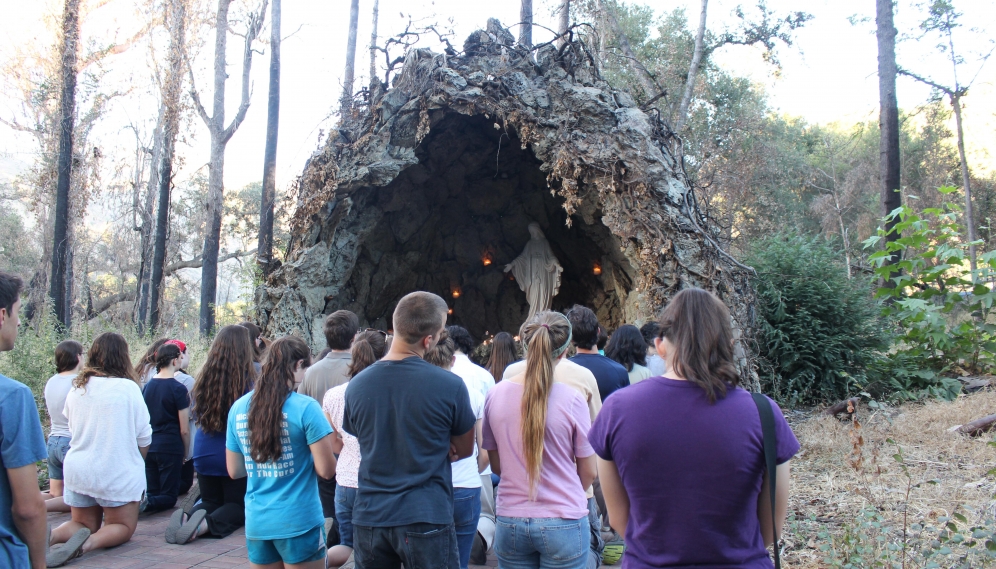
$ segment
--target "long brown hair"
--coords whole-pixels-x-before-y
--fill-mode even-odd
[[[380,359],[383,358],[387,350],[386,333],[378,330],[368,330],[358,334],[353,343],[351,349],[351,361],[348,371],[350,378],[354,377],[364,369],[368,367]]]
[[[139,383],[136,372],[131,363],[128,344],[122,335],[112,332],[105,332],[95,338],[88,352],[86,366],[73,381],[73,386],[77,388],[85,388],[90,378],[96,376],[126,378]]]
[[[487,366],[488,370],[498,383],[502,380],[505,369],[512,363],[518,360],[518,356],[514,340],[511,334],[504,332],[500,332],[493,338],[491,352]]]
[[[303,361],[306,368],[310,365],[311,351],[307,344],[296,336],[285,336],[273,342],[268,349],[260,378],[256,383],[249,409],[247,425],[249,432],[250,454],[255,463],[263,463],[279,460],[282,454],[281,434],[282,408],[294,386],[294,370],[298,361]]]
[[[254,357],[254,361],[258,362],[262,359],[263,349],[255,343],[262,333],[262,331],[257,324],[245,320],[237,325],[244,328],[249,332],[251,345],[253,350]]]
[[[672,358],[672,367],[677,374],[702,388],[711,403],[726,395],[728,387],[736,387],[740,381],[740,376],[734,363],[733,342],[730,314],[726,306],[712,293],[696,288],[681,290],[672,298],[661,315],[659,337],[667,339],[674,347],[675,352]]]
[[[521,430],[526,467],[530,486],[530,495],[534,492],[541,470],[544,451],[544,441],[548,401],[553,384],[554,360],[561,355],[570,343],[571,335],[571,325],[565,316],[555,312],[545,311],[537,314],[520,328],[520,336],[526,347],[526,368],[521,408]]]
[[[254,365],[254,353],[250,337],[250,331],[240,325],[228,325],[219,330],[208,352],[204,363],[198,372],[192,394],[197,424],[205,433],[220,433],[226,430],[229,410],[235,401],[246,393],[256,378],[256,371]]]
[[[154,370],[156,365],[156,352],[169,338],[163,337],[152,343],[139,361],[136,366],[137,375],[140,381],[150,370]]]
[[[424,354],[423,359],[432,364],[443,369],[449,370],[453,367],[455,353],[457,349],[453,338],[449,336],[448,330],[444,329],[439,338],[435,346]]]

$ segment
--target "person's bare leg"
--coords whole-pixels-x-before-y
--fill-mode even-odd
[[[285,569],[326,569],[326,563],[324,559],[320,559],[315,561],[303,563],[295,564],[284,564]]]
[[[71,520],[65,522],[53,530],[51,534],[50,545],[53,545],[66,542],[80,529],[85,527],[93,533],[97,532],[100,528],[103,510],[99,505],[85,508],[71,507]]]
[[[328,567],[339,567],[347,562],[350,556],[353,552],[353,548],[343,545],[336,545],[328,550],[327,557],[327,563]]]
[[[64,487],[62,480],[50,480],[50,491],[46,493],[42,493],[46,503],[46,511],[51,512],[71,512],[70,506],[66,505],[63,499]]]
[[[138,508],[139,502],[131,502],[123,506],[104,509],[104,524],[99,530],[92,534],[82,547],[84,553],[97,549],[101,549],[120,545],[129,541],[136,529],[138,520]]]
[[[283,569],[286,567],[282,561],[277,563],[267,564],[263,565],[250,562],[250,567],[253,569]]]

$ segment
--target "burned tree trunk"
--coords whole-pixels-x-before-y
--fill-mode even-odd
[[[532,0],[521,0],[520,17],[520,27],[518,40],[519,44],[527,48],[532,48],[532,42],[533,7]]]
[[[346,55],[346,60],[343,81],[343,91],[340,106],[340,115],[344,116],[352,109],[352,103],[353,85],[355,78],[355,62],[359,8],[358,0],[351,0],[350,7],[350,18],[347,38]]]
[[[879,93],[880,97],[880,141],[879,145],[880,157],[880,192],[881,214],[883,218],[901,206],[900,179],[900,160],[898,106],[896,91],[897,66],[895,52],[895,42],[897,33],[893,21],[893,0],[876,0],[877,9],[876,20],[877,26]],[[888,232],[887,241],[894,241],[900,238],[899,234]],[[886,231],[891,230],[899,220],[897,219],[886,224]],[[891,262],[899,262],[894,257]]]
[[[272,259],[275,189],[275,177],[279,113],[280,87],[280,20],[281,0],[273,0],[271,19],[271,42],[267,114],[267,125],[264,154],[263,175],[257,260],[264,274],[268,274],[272,267]]]
[[[61,112],[59,138],[58,170],[50,293],[57,319],[66,330],[71,324],[71,288],[72,271],[70,263],[70,245],[68,241],[69,207],[72,167],[73,136],[75,113],[76,68],[79,37],[79,0],[66,0],[64,7],[62,38],[62,87],[60,103]]]

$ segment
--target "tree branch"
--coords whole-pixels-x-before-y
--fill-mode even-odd
[[[190,89],[190,96],[199,115],[209,129],[213,131],[214,127],[214,124],[202,104],[194,82],[194,75],[189,60],[187,60],[187,67],[191,86]]]
[[[939,84],[927,78],[918,75],[901,67],[897,67],[897,73],[911,78],[917,81],[932,87],[946,94],[950,97],[956,95],[955,91],[945,86]]]
[[[180,261],[172,263],[166,266],[164,272],[167,277],[182,269],[191,268],[200,268],[203,264],[202,256],[198,256],[193,259],[184,261]],[[251,254],[253,251],[238,251],[219,256],[218,261],[219,264],[231,259],[243,257]]]
[[[253,14],[250,18],[249,25],[245,38],[243,57],[242,80],[242,98],[237,112],[231,123],[222,133],[221,139],[224,144],[232,137],[244,120],[246,114],[250,104],[251,94],[250,73],[253,53],[252,46],[262,27],[265,17],[268,0],[263,0],[258,14]]]

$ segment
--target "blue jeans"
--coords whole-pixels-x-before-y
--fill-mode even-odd
[[[368,569],[398,569],[402,562],[407,569],[459,569],[459,564],[454,527],[450,524],[445,525],[421,523],[413,523],[408,525],[392,527],[369,527],[358,525],[353,526],[355,564],[357,568]]]
[[[352,548],[354,543],[353,536],[352,513],[356,495],[357,489],[336,484],[334,495],[335,511],[335,516],[338,526],[339,536],[340,540],[339,544]]]
[[[63,480],[63,462],[70,447],[70,437],[50,436],[47,441],[48,459],[48,468],[50,480]]]
[[[467,569],[475,536],[477,532],[477,527],[481,512],[481,488],[453,488],[454,522],[457,540],[459,559],[461,569]]]
[[[494,549],[502,569],[586,569],[589,561],[590,541],[590,527],[588,517],[577,519],[543,518],[517,518],[498,516]]]

